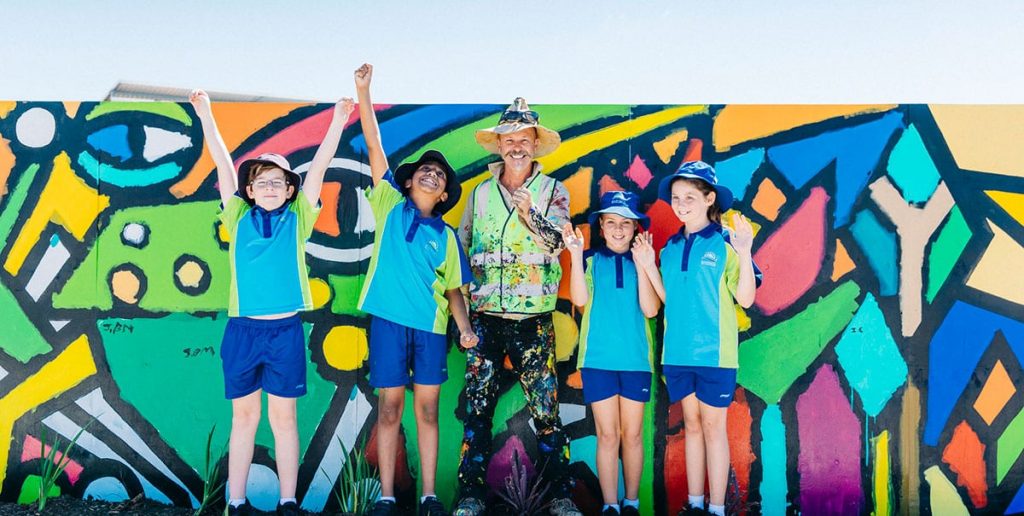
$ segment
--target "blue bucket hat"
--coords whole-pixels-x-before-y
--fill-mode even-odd
[[[716,202],[723,212],[727,210],[732,206],[734,199],[733,193],[726,187],[719,184],[715,171],[711,166],[702,161],[689,161],[683,163],[675,173],[662,179],[659,185],[659,198],[671,204],[671,186],[677,179],[686,178],[698,179],[710,184],[716,193]]]
[[[600,209],[590,214],[588,220],[591,226],[596,225],[601,214],[615,214],[627,218],[637,220],[644,230],[648,229],[650,221],[649,217],[639,212],[638,207],[638,196],[634,193],[622,191],[612,191],[604,193],[600,200]]]

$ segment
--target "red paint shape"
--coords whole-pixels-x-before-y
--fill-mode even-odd
[[[567,250],[563,250],[559,256],[560,265],[563,272],[559,284],[558,296],[559,298],[571,301],[570,285],[571,271],[571,255]]]
[[[23,448],[21,458],[21,462],[25,462],[37,459],[42,459],[51,452],[51,446],[46,445],[45,450],[41,450],[41,441],[30,435],[26,435],[23,444]],[[70,460],[65,470],[71,485],[75,485],[84,469],[80,464],[73,460]],[[63,459],[63,454],[58,450],[54,458],[58,462]]]
[[[753,421],[748,403],[745,396],[745,391],[741,388],[737,388],[734,400],[727,413],[727,429],[730,452],[730,457],[740,491],[741,507],[745,507],[748,496],[752,464],[756,457],[752,452],[751,439]],[[746,510],[739,513],[746,514]]]
[[[798,210],[778,229],[771,235],[754,255],[754,260],[763,272],[763,282],[757,292],[755,303],[764,315],[772,315],[792,305],[813,285],[821,269],[825,251],[825,210],[829,197],[823,188],[817,187],[812,189],[810,194]]]
[[[955,429],[952,438],[943,451],[942,460],[949,465],[952,471],[958,475],[957,480],[958,485],[966,487],[969,496],[975,508],[981,508],[987,506],[986,464],[984,460],[985,445],[981,442],[978,436],[966,421],[962,421]]]
[[[684,162],[691,161],[697,161],[702,159],[703,143],[701,139],[693,138],[689,140],[688,146],[683,159]]]
[[[642,189],[646,188],[647,186],[653,178],[653,174],[642,159],[638,155],[634,159],[627,170],[625,176],[635,183]]]
[[[682,427],[683,421],[682,401],[673,403],[669,406],[669,410],[666,429],[669,431]]]
[[[677,233],[682,227],[682,223],[675,214],[670,205],[659,199],[650,207],[646,213],[651,220],[650,231],[653,236],[653,245],[656,251],[660,252],[669,238]]]
[[[667,499],[666,513],[673,514],[684,506],[688,499],[688,488],[686,475],[685,452],[685,442],[684,431],[678,434],[667,436],[664,459],[664,487]]]
[[[408,461],[406,449],[406,441],[403,433],[399,431],[398,442],[398,450],[396,456],[396,462],[394,484],[394,488],[396,492],[404,491],[415,487],[413,480],[408,467]],[[376,439],[378,426],[374,425],[364,453],[367,461],[371,466],[379,469],[379,464]]]
[[[596,492],[592,492],[583,481],[577,481],[574,486],[572,496],[574,502],[583,514],[600,514],[603,506],[603,497],[599,490]]]
[[[320,145],[333,117],[333,104],[320,112],[310,116],[278,132],[255,148],[235,160],[236,167],[247,159],[266,153],[271,152],[287,156],[295,151]],[[358,106],[350,116],[345,127],[347,128],[359,121]],[[374,109],[379,112],[387,109],[391,105],[375,105]],[[294,168],[300,164],[290,163]]]
[[[612,178],[609,176],[603,176],[599,181],[599,189],[600,195],[610,191],[624,191],[624,188],[620,185]]]
[[[335,237],[340,236],[340,228],[337,213],[340,192],[342,187],[341,183],[337,182],[324,182],[321,189],[320,199],[322,206],[318,217],[314,225],[314,229],[322,233]]]

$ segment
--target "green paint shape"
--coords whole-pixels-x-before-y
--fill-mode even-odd
[[[53,298],[53,308],[96,308],[110,311],[113,307],[113,299],[108,278],[114,269],[128,263],[138,266],[145,275],[146,290],[138,304],[140,308],[152,312],[212,312],[226,310],[229,293],[230,276],[227,252],[221,248],[216,230],[219,201],[208,201],[132,208],[115,212],[83,262],[79,265],[69,280]],[[175,261],[185,254],[199,258],[208,268],[211,277],[208,289],[196,295],[185,294],[175,284]],[[129,223],[140,223],[149,228],[149,242],[141,250],[127,245],[120,239],[123,228]]]
[[[1014,418],[999,437],[997,441],[997,485],[1001,484],[1005,477],[1024,450],[1024,410],[1021,410]]]
[[[16,503],[25,505],[34,504],[38,501],[41,477],[37,475],[27,475],[23,483]],[[48,490],[47,499],[52,498],[59,497],[61,493],[59,486],[55,485]]]
[[[926,148],[916,126],[911,125],[902,135],[890,154],[887,166],[888,174],[899,188],[907,201],[914,203],[925,203],[935,190],[941,177]]]
[[[123,399],[134,406],[146,421],[156,429],[162,439],[189,465],[200,472],[205,465],[205,445],[210,430],[216,423],[216,432],[213,440],[215,453],[227,442],[231,426],[231,403],[225,399],[223,377],[219,355],[220,344],[228,318],[222,312],[215,318],[198,318],[187,314],[175,313],[162,318],[150,319],[100,319],[97,324],[111,373]],[[304,454],[335,392],[336,385],[323,379],[317,374],[315,365],[307,357],[307,394],[297,400],[297,409],[300,456]],[[266,416],[267,410],[264,396],[263,413],[255,442],[273,451],[273,436]],[[307,339],[310,328],[306,325]]]
[[[11,193],[7,197],[7,204],[0,215],[0,241],[6,244],[16,221],[26,200],[28,191],[32,184],[40,168],[39,164],[30,164],[19,177],[16,185]]]
[[[655,478],[654,473],[655,452],[654,439],[657,415],[656,402],[645,403],[643,435],[644,461],[639,490],[639,499],[642,507],[655,507],[656,503],[654,491]],[[661,380],[653,374],[650,391],[652,400],[657,400],[657,389]],[[652,318],[651,323],[655,323]]]
[[[348,276],[344,275],[333,275],[328,275],[328,282],[333,293],[330,308],[331,312],[341,315],[350,315],[358,317],[363,317],[367,314],[357,309],[359,298],[365,278],[364,274]]]
[[[191,127],[192,123],[192,119],[186,111],[179,104],[167,102],[102,102],[86,115],[85,120],[92,120],[96,118],[107,114],[121,112],[141,112],[154,114],[166,117],[180,122],[186,126]]]
[[[737,382],[769,404],[777,404],[795,380],[805,373],[810,364],[815,360],[825,346],[836,337],[849,322],[858,307],[856,300],[861,291],[858,284],[848,281],[839,286],[827,296],[810,305],[801,313],[760,333],[743,343],[739,349],[739,365]]]
[[[949,276],[972,235],[971,231],[958,207],[954,206],[947,220],[941,229],[938,236],[932,244],[928,258],[928,283],[926,297],[928,304],[932,302]]]

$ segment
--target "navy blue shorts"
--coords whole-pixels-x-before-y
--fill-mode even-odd
[[[652,373],[641,371],[617,371],[589,368],[584,368],[580,370],[582,378],[584,398],[585,403],[593,403],[618,395],[631,400],[641,402],[648,402],[650,398],[650,392]]]
[[[237,317],[230,318],[226,327],[220,351],[224,374],[226,399],[235,399],[248,395],[260,389],[279,397],[296,398],[306,394],[306,368],[307,364],[305,335],[300,317],[296,315],[282,319],[266,320]]]
[[[371,386],[378,388],[406,386],[410,380],[410,368],[413,372],[411,377],[413,384],[426,385],[440,385],[447,380],[447,340],[446,335],[415,329],[374,316],[371,321],[369,347],[370,377]]]
[[[680,366],[664,365],[663,371],[670,402],[674,403],[695,392],[698,400],[712,406],[722,408],[728,407],[733,398],[736,386],[736,369],[728,368],[689,366]]]

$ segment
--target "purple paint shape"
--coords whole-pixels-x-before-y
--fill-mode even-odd
[[[653,177],[653,175],[642,159],[637,155],[624,175],[631,180],[642,189],[646,187]]]
[[[860,514],[864,503],[861,481],[861,425],[839,383],[839,379],[831,365],[826,364],[820,368],[807,391],[800,395],[796,404],[800,449],[798,461],[798,469],[800,476],[800,505],[804,514]]]
[[[500,450],[494,453],[488,466],[487,475],[487,482],[495,492],[502,492],[504,488],[504,480],[511,474],[513,459],[513,451],[518,451],[520,462],[524,465],[529,479],[533,479],[536,473],[536,470],[526,451],[522,442],[517,436],[511,436]]]

